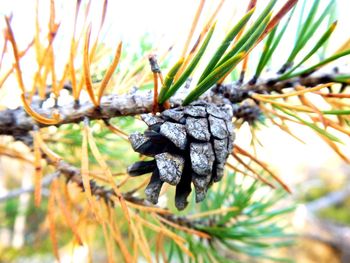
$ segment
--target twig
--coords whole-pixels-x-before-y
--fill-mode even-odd
[[[54,126],[70,123],[80,123],[86,116],[91,120],[101,119],[106,120],[114,117],[135,115],[152,112],[153,100],[153,95],[151,91],[137,91],[131,94],[117,95],[114,94],[102,97],[100,107],[96,107],[92,102],[86,102],[77,107],[76,103],[71,103],[56,109],[60,114],[60,121]],[[233,84],[219,85],[213,88],[209,95],[202,98],[218,104],[231,103],[239,103],[250,97],[251,94],[258,93],[271,93],[272,91],[279,92],[283,89],[298,85],[302,85],[308,87],[313,87],[317,85],[332,82],[335,75],[334,71],[329,73],[315,74],[305,77],[296,78],[286,81],[281,81],[277,82],[272,79],[262,80],[255,85],[243,84]],[[0,135],[11,135],[22,141],[27,139],[28,132],[33,130],[35,125],[42,127],[50,126],[47,124],[38,124],[34,119],[27,115],[22,107],[13,110],[8,110],[0,111]],[[42,109],[39,102],[34,103],[30,106],[42,116],[51,116],[53,109]],[[172,108],[180,105],[184,96],[176,96],[170,100]],[[182,93],[187,93],[189,90],[183,89]]]
[[[348,186],[339,191],[332,192],[318,199],[313,201],[306,204],[307,209],[312,212],[315,212],[321,209],[322,209],[338,204],[342,202],[347,198],[350,197],[350,185],[348,185]]]
[[[13,190],[12,190],[5,195],[0,196],[0,203],[12,198],[14,198],[19,196],[22,194],[26,193],[30,193],[34,191],[34,186],[30,186],[32,187],[24,188],[20,188]],[[48,175],[44,178],[43,179],[41,185],[42,188],[51,184],[52,181],[59,176],[60,172],[58,171]]]

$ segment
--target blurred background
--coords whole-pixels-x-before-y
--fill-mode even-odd
[[[296,247],[278,252],[289,256],[297,262],[350,262],[350,166],[340,159],[337,154],[307,127],[291,126],[292,131],[306,143],[296,140],[272,125],[258,127],[257,136],[261,144],[257,148],[257,154],[294,190],[291,197],[298,205],[291,221],[298,236]],[[113,50],[120,39],[124,44],[123,55],[125,59],[132,54],[134,61],[143,59],[150,53],[162,54],[172,46],[172,50],[164,65],[173,64],[180,52],[192,22],[199,1],[173,0],[126,1],[117,0],[109,2],[105,24],[101,31],[100,40],[107,49]],[[16,160],[1,150],[0,161],[0,261],[5,262],[10,259],[16,262],[50,262],[51,248],[47,237],[37,234],[40,230],[39,223],[45,215],[45,209],[34,208],[32,194],[24,193],[13,198],[2,199],[10,191],[17,188],[29,189],[32,185],[32,167],[30,162]],[[32,40],[35,30],[35,9],[39,7],[39,24],[45,25],[49,17],[49,1],[39,0],[0,0],[0,16],[13,14],[12,24],[19,47],[23,49]],[[62,74],[66,58],[69,54],[69,43],[74,18],[75,6],[74,1],[56,1],[56,19],[63,22],[54,45],[60,50],[55,62],[61,70],[58,75]],[[338,25],[326,48],[326,54],[334,54],[350,37],[349,16],[350,2],[346,0],[329,0],[337,3]],[[245,11],[248,1],[226,1],[218,16],[218,24],[214,39],[221,40],[227,31]],[[296,27],[300,14],[301,4],[298,4],[290,29],[283,38],[281,47],[274,56],[270,68],[279,68],[283,63],[294,41]],[[15,108],[21,104],[19,98],[20,91],[17,87],[15,76],[11,76],[0,90],[0,109]],[[127,144],[118,143],[113,149],[115,158],[121,158],[120,170],[135,159]],[[92,22],[92,38],[96,37],[102,8],[102,1],[92,1],[91,13],[87,19]],[[36,68],[34,55],[29,52],[23,62],[25,81],[30,86]],[[3,136],[0,140],[0,148],[10,143],[13,150],[20,153],[23,158],[31,154],[26,147]],[[237,139],[241,146],[249,147],[251,140],[247,126],[238,130]],[[125,130],[130,131],[139,127],[130,118],[116,120]],[[74,149],[70,150],[57,144],[56,150],[61,150],[74,162],[77,153]],[[12,57],[4,57],[3,66],[0,70],[1,76],[12,63]],[[349,138],[345,138],[341,150],[350,158]],[[212,10],[219,1],[206,1],[204,14]],[[254,56],[258,56],[261,45],[251,55],[250,63],[254,63]],[[120,65],[121,69],[128,67],[127,58]],[[0,30],[5,27],[4,19],[0,18]],[[258,0],[258,8],[264,6],[266,1]],[[27,255],[24,259],[18,252],[19,248]],[[85,253],[83,249],[74,256],[78,258]],[[326,6],[330,1],[322,0],[320,6]],[[204,25],[206,16],[204,15],[198,24]],[[78,26],[83,23],[84,16],[78,19]],[[101,61],[106,64],[110,61],[110,57]],[[199,25],[195,37],[201,30]],[[38,238],[43,239],[38,246]],[[43,33],[48,28],[42,27]],[[4,39],[0,38],[1,47]],[[281,0],[280,6],[286,1]],[[306,2],[306,11],[309,6]]]

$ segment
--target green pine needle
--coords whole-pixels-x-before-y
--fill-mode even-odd
[[[164,103],[167,100],[176,93],[176,92],[184,83],[192,73],[196,67],[203,55],[206,49],[213,34],[215,27],[215,23],[210,29],[202,45],[195,56],[194,57],[191,62],[186,69],[181,75],[177,81],[170,87],[166,93],[159,101],[160,104]]]
[[[326,42],[334,31],[335,28],[337,24],[337,21],[335,21],[329,28],[321,37],[309,53],[296,65],[290,70],[278,78],[280,80],[284,80],[289,78],[287,77],[304,63],[321,48]]]
[[[327,64],[340,58],[345,56],[350,55],[350,49],[348,50],[347,50],[332,56],[310,67],[301,71],[288,75],[288,79],[289,79],[303,75],[306,75],[311,73]]]
[[[161,90],[159,96],[158,100],[162,100],[162,99],[169,89],[171,85],[173,82],[174,78],[178,71],[180,69],[184,62],[184,60],[182,57],[169,71],[165,78],[164,83],[164,85]]]
[[[214,69],[202,82],[198,84],[194,90],[186,97],[183,103],[183,105],[187,105],[198,98],[211,87],[226,74],[233,68],[243,59],[244,55],[244,53],[240,53],[230,59],[220,66]]]
[[[247,23],[250,19],[255,10],[255,8],[253,8],[253,9],[243,16],[241,20],[236,24],[226,36],[225,38],[213,56],[199,79],[199,83],[205,79],[206,77],[213,69],[216,65],[218,61],[222,58],[223,55],[234,39],[240,31]]]

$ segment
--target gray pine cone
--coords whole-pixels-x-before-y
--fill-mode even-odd
[[[128,173],[132,176],[137,176],[152,172],[151,180],[145,190],[147,200],[155,204],[158,202],[159,193],[164,182],[171,184],[176,186],[175,205],[181,211],[188,205],[187,198],[191,191],[191,182],[193,183],[196,196],[196,203],[204,200],[208,189],[213,183],[220,181],[224,173],[224,167],[227,159],[233,148],[234,134],[232,122],[232,110],[230,106],[218,106],[202,101],[198,101],[188,106],[166,110],[158,115],[145,114],[141,116],[142,120],[147,124],[148,128],[143,134],[139,133],[133,133],[129,137],[132,146],[135,151],[144,155],[154,157],[154,159],[149,161],[140,161],[135,163],[128,168]]]

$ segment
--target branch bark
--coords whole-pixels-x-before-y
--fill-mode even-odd
[[[153,95],[151,91],[137,91],[130,94],[116,95],[116,94],[105,96],[102,99],[100,107],[96,107],[89,101],[78,105],[71,103],[57,108],[60,115],[61,121],[54,126],[58,126],[69,123],[79,123],[86,117],[91,120],[102,119],[107,120],[116,117],[148,113],[152,111],[153,101]],[[213,87],[210,93],[203,97],[204,99],[218,104],[229,103],[239,103],[250,97],[251,93],[263,93],[280,92],[286,88],[298,85],[303,85],[309,87],[333,81],[334,72],[319,73],[317,72],[309,76],[296,78],[285,81],[276,81],[272,78],[264,80],[259,80],[259,82],[253,85],[248,83],[244,84],[230,84],[217,86]],[[28,133],[33,130],[36,126],[45,127],[48,125],[38,123],[26,113],[22,107],[12,110],[8,110],[0,111],[0,135],[11,135],[16,139],[24,141],[28,139]],[[45,116],[50,116],[54,108],[43,109],[40,102],[31,104],[35,111]],[[185,88],[176,96],[171,99],[172,107],[179,106],[181,102],[188,90]]]

